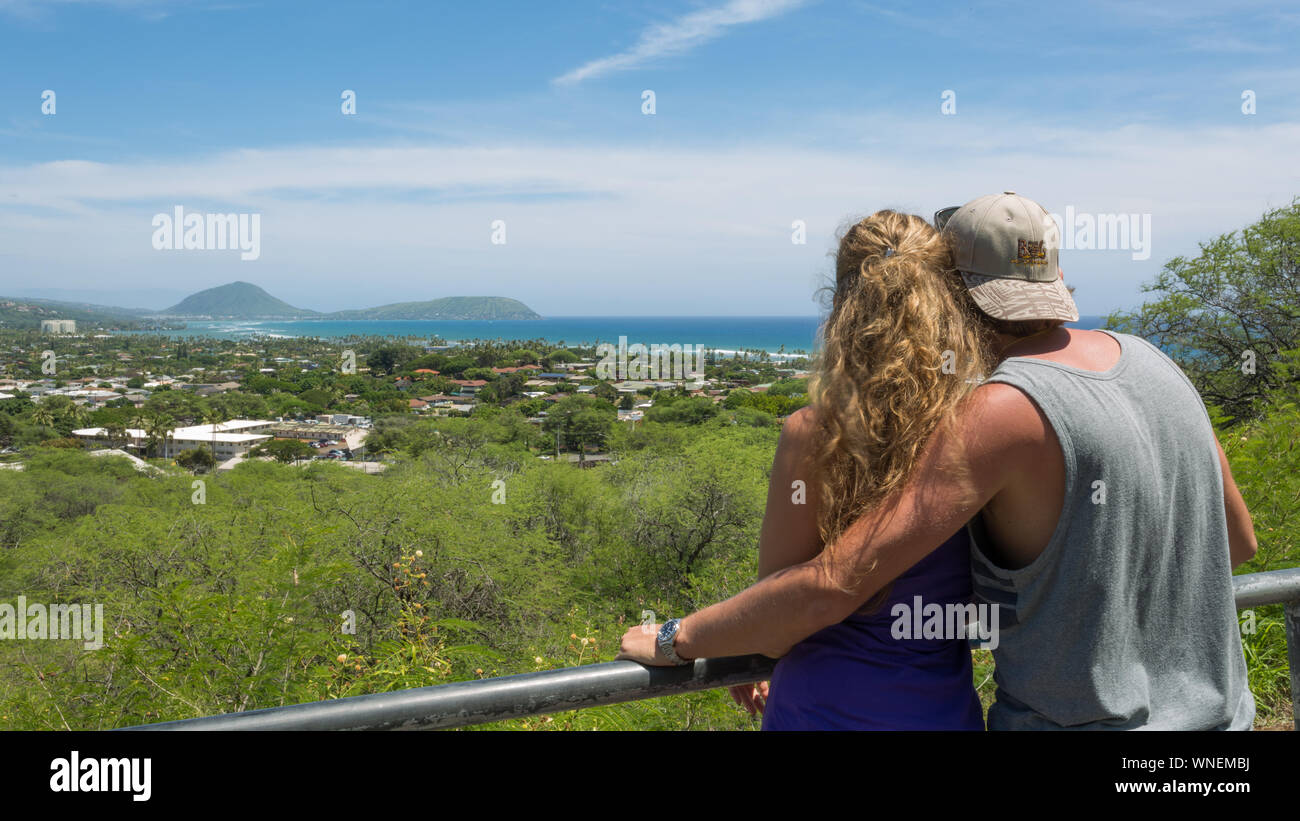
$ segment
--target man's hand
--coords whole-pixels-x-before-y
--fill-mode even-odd
[[[676,666],[660,653],[658,648],[657,637],[660,628],[660,624],[644,624],[630,627],[621,638],[620,651],[616,656],[615,660],[627,659],[651,666]]]

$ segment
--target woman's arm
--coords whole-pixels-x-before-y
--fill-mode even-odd
[[[814,458],[815,415],[810,407],[806,407],[789,416],[784,424],[777,447],[770,479],[764,516],[760,530],[758,579],[762,579],[777,571],[815,558],[823,548],[817,523],[817,504],[816,483],[813,478]]]
[[[777,571],[817,557],[823,547],[817,521],[817,483],[813,480],[816,426],[814,410],[806,406],[790,415],[783,425],[771,472],[764,516],[760,531],[758,579],[762,579]],[[767,681],[729,687],[730,696],[751,715],[764,712],[769,691]]]
[[[978,388],[971,403],[948,431],[936,433],[927,444],[913,479],[895,496],[858,518],[834,543],[815,558],[775,572],[735,596],[682,619],[674,648],[685,658],[729,656],[757,653],[779,658],[802,639],[851,615],[885,585],[904,573],[960,529],[1028,462],[1041,457],[1033,429],[1039,422],[1036,407],[1016,389],[995,383]],[[667,664],[650,632],[633,628],[624,635],[620,656],[651,664]]]

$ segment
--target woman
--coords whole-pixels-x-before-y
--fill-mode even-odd
[[[885,210],[855,224],[843,235],[836,257],[836,278],[818,374],[810,387],[811,406],[789,417],[778,444],[760,539],[760,578],[818,557],[857,518],[903,487],[923,456],[924,445],[954,414],[991,363],[988,335],[952,266],[950,252],[939,232],[920,217]],[[770,685],[732,687],[733,697],[748,709],[765,711],[763,729],[983,729],[982,711],[973,686],[969,646],[963,637],[927,638],[895,637],[901,604],[909,614],[915,605],[965,603],[971,600],[969,541],[963,528],[870,599],[857,613],[800,641],[781,656]]]

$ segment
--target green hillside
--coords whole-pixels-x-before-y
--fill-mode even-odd
[[[72,319],[85,326],[100,328],[133,328],[139,326],[140,311],[78,303],[72,303],[41,299],[20,299],[0,297],[0,328],[37,328],[43,319]]]

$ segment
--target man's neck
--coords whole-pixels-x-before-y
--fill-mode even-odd
[[[1059,350],[1070,342],[1069,330],[1061,326],[1027,336],[1017,337],[999,333],[994,334],[998,362],[1010,357],[1034,353],[1040,353],[1050,350]]]

